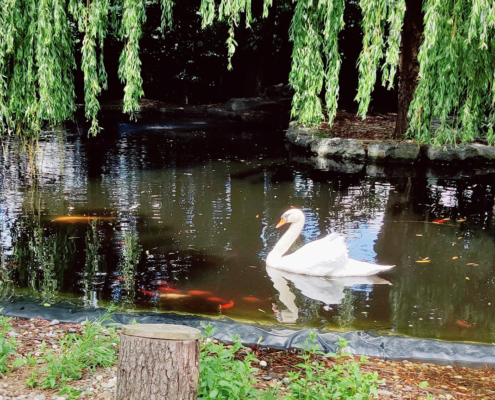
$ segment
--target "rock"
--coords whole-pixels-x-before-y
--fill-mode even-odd
[[[336,158],[348,160],[364,160],[366,155],[364,147],[360,141],[352,139],[331,138],[333,139],[326,138],[313,141],[310,145],[311,150],[319,156],[321,157]]]
[[[39,394],[41,395],[36,395],[35,398],[35,400],[46,400],[46,398],[44,394]]]
[[[267,362],[263,360],[259,362],[260,367],[264,368],[267,367]]]
[[[223,118],[233,119],[237,116],[236,115],[233,111],[229,111],[220,107],[211,107],[207,109],[207,114],[210,116],[225,117]]]
[[[265,111],[272,111],[280,107],[277,102],[258,97],[256,98],[234,98],[228,101],[225,105],[225,109],[229,111],[244,111],[248,110]]]
[[[74,328],[69,328],[69,333],[75,333],[78,331]]]
[[[19,336],[19,334],[13,331],[9,331],[8,334],[8,336],[13,337]]]
[[[60,324],[60,321],[56,319],[52,320],[49,324],[49,326],[52,326]]]
[[[469,161],[473,161],[481,157],[477,149],[471,144],[462,144],[458,146],[450,145],[451,144],[441,147],[434,146],[430,145],[425,145],[425,155],[430,161],[435,162],[448,162]]]
[[[475,148],[481,158],[482,156],[486,162],[495,162],[495,147],[491,146],[489,146],[477,143],[472,143],[471,146]]]
[[[100,381],[104,378],[103,377],[102,375],[98,375],[97,377],[96,375],[96,380],[99,381]]]
[[[315,128],[306,128],[297,126],[295,122],[291,122],[287,131],[286,136],[287,140],[291,143],[303,147],[309,147],[313,141],[318,140],[318,138],[316,135],[319,131]]]
[[[376,142],[368,145],[368,156],[371,160],[376,162],[385,161],[408,161],[412,162],[418,159],[420,151],[419,144],[403,142],[396,143],[390,142]]]
[[[335,158],[346,160],[360,161],[364,161],[366,154],[364,147],[360,141],[352,139],[330,138],[320,138],[315,135],[319,132],[316,128],[309,128],[299,127],[295,124],[291,123],[286,135],[289,142],[308,149],[315,153],[320,157]]]

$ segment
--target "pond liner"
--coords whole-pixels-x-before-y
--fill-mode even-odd
[[[345,350],[352,354],[394,360],[405,360],[446,365],[466,366],[473,368],[489,367],[495,369],[495,346],[487,344],[443,341],[432,339],[424,339],[408,337],[392,334],[383,334],[374,330],[366,331],[331,332],[319,330],[315,339],[323,352],[335,352],[340,336],[349,342]],[[201,329],[202,325],[209,324],[216,329],[212,337],[223,342],[232,342],[232,337],[238,336],[244,345],[284,350],[301,348],[310,336],[312,329],[287,329],[282,326],[271,327],[237,322],[226,317],[216,318],[170,313],[162,313],[144,312],[130,313],[112,312],[110,321],[105,323],[130,324],[134,322],[150,324],[180,324]],[[48,320],[56,319],[64,323],[81,323],[87,319],[93,322],[106,313],[107,309],[85,309],[66,302],[48,307],[31,302],[21,300],[12,302],[0,302],[1,314],[8,317],[37,318]]]

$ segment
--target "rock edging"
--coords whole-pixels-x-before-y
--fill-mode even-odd
[[[376,142],[367,142],[355,139],[333,138],[321,138],[316,135],[320,132],[315,128],[309,128],[301,127],[292,121],[286,133],[287,140],[292,144],[310,151],[316,154],[317,158],[332,159],[362,163],[368,162],[373,163],[415,163],[425,161],[434,164],[459,163],[495,164],[495,147],[485,145],[478,143],[463,144],[458,146],[448,145],[441,147],[437,147],[430,145],[419,145],[413,141],[395,142],[382,141]]]

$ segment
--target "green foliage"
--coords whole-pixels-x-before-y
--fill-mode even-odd
[[[139,110],[138,100],[144,95],[141,74],[140,43],[146,18],[146,8],[149,3],[159,3],[162,13],[160,32],[172,27],[173,0],[3,0],[0,4],[0,131],[21,131],[27,136],[38,133],[45,123],[55,125],[71,118],[75,110],[74,75],[76,45],[81,52],[81,67],[84,78],[85,115],[91,122],[90,134],[99,132],[97,116],[100,107],[98,98],[107,85],[107,75],[104,65],[104,42],[109,32],[124,42],[117,73],[124,84],[124,111],[132,115]],[[495,144],[495,77],[492,70],[495,60],[495,4],[490,0],[423,0],[424,18],[424,35],[419,57],[420,69],[417,89],[409,111],[410,127],[408,135],[420,142],[431,142],[437,145],[470,141],[484,135],[490,144]],[[292,66],[289,81],[294,90],[292,115],[303,125],[317,125],[325,118],[321,98],[322,90],[330,126],[334,120],[338,103],[341,60],[338,39],[344,25],[345,0],[294,0],[295,6],[289,37],[293,43]],[[413,0],[356,0],[362,11],[363,45],[358,62],[359,84],[356,98],[361,116],[366,117],[378,73],[381,68],[383,85],[392,88],[395,82],[406,3]],[[243,20],[248,28],[256,21],[251,12],[251,0],[201,0],[199,11],[203,27],[212,26],[215,21],[225,21],[228,26],[227,46],[228,68],[232,68],[231,60],[236,50],[235,29]],[[264,0],[262,16],[267,17],[274,0]],[[432,133],[431,123],[435,118],[441,121],[440,129]]]
[[[360,55],[358,63],[359,67],[359,82],[358,93],[355,100],[359,102],[359,108],[358,113],[365,118],[371,98],[371,93],[375,85],[377,70],[381,60],[384,56],[384,52],[385,46],[384,37],[386,29],[386,21],[389,25],[389,33],[385,60],[383,66],[383,85],[389,84],[390,89],[393,85],[394,77],[399,58],[399,47],[403,21],[405,10],[405,0],[398,0],[391,2],[384,0],[361,0],[360,5],[363,17],[362,24],[364,34],[363,39],[363,49]]]
[[[116,363],[117,359],[115,349],[118,343],[118,337],[113,328],[105,328],[102,324],[108,321],[111,310],[94,323],[86,321],[83,334],[71,334],[67,336],[59,342],[60,349],[55,351],[46,348],[43,341],[42,351],[45,352],[43,360],[46,364],[39,371],[45,373],[41,383],[41,387],[46,388],[55,388],[64,387],[69,380],[76,380],[80,378],[84,369],[89,369],[93,370],[99,366],[107,367]]]
[[[292,68],[289,78],[290,84],[294,89],[292,116],[298,115],[298,121],[304,125],[318,125],[323,119],[323,112],[319,95],[322,90],[324,82],[326,82],[326,92],[325,99],[330,121],[333,121],[336,114],[339,88],[338,77],[340,71],[341,61],[338,46],[338,36],[344,25],[343,19],[344,5],[344,0],[320,1],[316,4],[311,0],[298,0],[289,34],[290,40],[294,42],[294,47],[292,55]]]
[[[418,57],[420,65],[418,87],[409,111],[410,121],[409,135],[420,142],[432,142],[438,145],[463,141],[470,141],[486,133],[488,142],[495,145],[495,137],[493,131],[495,120],[495,77],[492,69],[495,64],[495,4],[489,0],[459,0],[453,1],[425,0],[423,5],[425,14],[424,21],[425,30],[423,43]],[[439,118],[441,123],[440,129],[433,134],[430,128],[431,120]],[[453,115],[453,120],[448,118]]]
[[[228,69],[231,70],[232,66],[231,60],[234,54],[237,43],[234,38],[235,34],[234,31],[235,27],[239,25],[240,21],[240,14],[245,12],[245,22],[247,27],[249,27],[252,21],[251,6],[251,0],[221,0],[217,8],[214,0],[202,0],[201,2],[199,14],[201,15],[204,27],[210,26],[217,16],[219,21],[226,19],[229,25],[228,36],[226,41],[228,56]],[[267,6],[265,3],[265,9]]]
[[[75,108],[73,73],[75,66],[75,44],[81,43],[81,67],[84,77],[84,95],[86,116],[92,123],[89,133],[94,135],[99,132],[97,115],[100,108],[98,97],[107,86],[107,74],[104,67],[103,48],[104,41],[110,28],[115,30],[125,43],[120,59],[119,76],[125,84],[124,93],[124,111],[132,114],[139,109],[138,100],[143,94],[140,72],[139,41],[142,35],[142,26],[146,19],[146,0],[5,0],[0,3],[0,133],[13,130],[22,131],[25,136],[36,135],[45,123],[55,125],[72,118]],[[162,11],[162,28],[171,27],[173,0],[160,0]],[[118,22],[118,15],[122,15],[122,21]],[[80,40],[77,32],[83,36]]]
[[[206,340],[202,342],[200,350],[200,380],[198,396],[199,399],[225,399],[240,400],[256,394],[253,388],[255,381],[251,373],[257,369],[250,366],[253,361],[257,361],[253,354],[248,353],[243,361],[235,360],[235,353],[243,347],[238,337],[232,338],[233,344],[233,349],[228,349],[222,343],[216,344],[210,340]],[[207,339],[213,334],[214,330],[210,325],[203,326],[206,332]]]
[[[370,399],[378,396],[377,390],[377,386],[380,382],[376,371],[372,374],[363,374],[360,370],[360,365],[366,362],[366,358],[362,357],[360,361],[354,361],[348,362],[342,357],[348,357],[351,355],[343,352],[348,343],[342,338],[340,338],[339,345],[342,353],[335,353],[325,354],[319,350],[316,340],[316,333],[312,332],[310,336],[306,341],[304,348],[305,352],[301,357],[304,362],[297,365],[304,372],[289,373],[289,378],[291,382],[288,387],[289,395],[284,396],[285,399],[293,400],[312,399],[310,400],[337,399]],[[314,355],[328,357],[332,357],[336,363],[334,364],[333,368],[329,368],[326,363],[314,358]]]
[[[7,340],[4,334],[0,334],[0,376],[2,376],[9,371],[8,363],[10,355],[15,353],[15,347],[13,339]]]
[[[15,348],[15,342],[14,338],[6,339],[6,333],[13,330],[9,324],[11,318],[0,316],[0,376],[2,376],[10,370],[8,366],[8,362],[11,355],[16,353]]]

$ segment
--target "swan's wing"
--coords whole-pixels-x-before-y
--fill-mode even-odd
[[[330,275],[333,270],[341,269],[346,263],[348,259],[348,250],[343,236],[337,233],[333,233],[323,238],[307,244],[295,252],[282,258],[284,264],[293,266],[293,268],[287,268],[287,270],[310,275]],[[321,269],[325,272],[322,273],[315,273]]]

